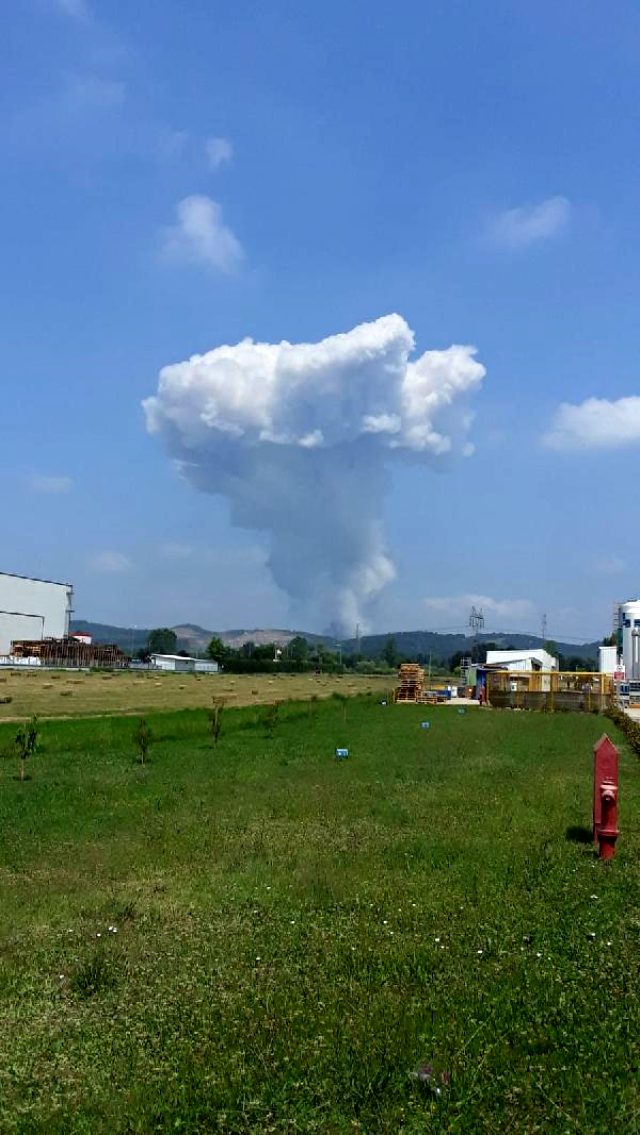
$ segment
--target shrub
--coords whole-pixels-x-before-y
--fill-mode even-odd
[[[620,728],[634,752],[640,756],[640,723],[633,720],[625,713],[617,707],[610,707],[606,712],[606,716],[616,724]]]

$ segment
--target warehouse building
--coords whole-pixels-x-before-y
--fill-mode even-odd
[[[218,663],[214,661],[179,655],[153,653],[150,657],[151,667],[160,670],[168,672],[213,674],[218,672],[219,668]]]
[[[530,649],[526,648],[521,650],[488,650],[486,658],[486,668],[528,672],[539,671],[554,671],[559,669],[558,659],[543,649]]]
[[[12,641],[23,640],[63,639],[69,632],[69,621],[72,611],[73,589],[71,584],[36,579],[0,572],[0,655],[10,655]]]

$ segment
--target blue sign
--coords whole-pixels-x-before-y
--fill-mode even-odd
[[[336,748],[335,753],[337,759],[345,759],[349,757],[349,748]]]
[[[428,721],[422,721],[421,724],[421,728],[424,729],[429,729],[430,727],[430,722]]]

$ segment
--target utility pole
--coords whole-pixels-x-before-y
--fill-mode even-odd
[[[541,624],[542,638],[542,643],[543,647],[547,640],[547,614],[543,612]]]

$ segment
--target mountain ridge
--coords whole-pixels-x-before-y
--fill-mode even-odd
[[[426,661],[430,654],[434,663],[447,663],[451,656],[459,652],[470,653],[474,642],[473,638],[462,633],[446,633],[422,630],[389,632],[339,640],[332,636],[280,628],[238,628],[221,631],[209,630],[196,624],[185,622],[172,627],[178,638],[178,649],[203,653],[212,637],[217,636],[227,645],[236,649],[250,641],[260,645],[274,642],[284,648],[295,636],[305,637],[310,644],[322,643],[335,650],[340,646],[344,654],[359,652],[365,657],[373,658],[379,656],[389,638],[393,638],[398,654],[413,657],[421,654]],[[114,642],[129,654],[145,647],[151,628],[135,627],[122,627],[83,620],[72,620],[71,630],[91,634],[96,642]],[[480,643],[495,643],[498,649],[540,648],[543,644],[541,636],[517,632],[488,632],[477,636]],[[558,652],[568,657],[581,657],[597,662],[600,639],[579,644],[559,641],[554,642]]]

